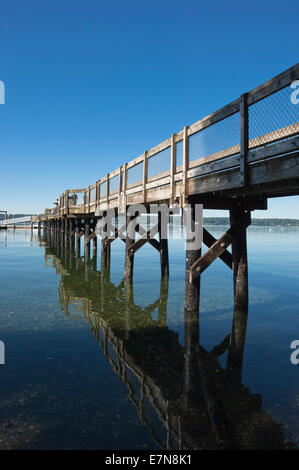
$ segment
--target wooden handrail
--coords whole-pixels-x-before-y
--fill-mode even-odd
[[[248,152],[260,146],[276,142],[299,134],[299,123],[297,122],[248,141],[248,107],[257,102],[274,94],[290,84],[299,77],[299,63],[283,72],[211,114],[185,128],[131,161],[113,171],[87,188],[66,190],[59,198],[64,203],[60,205],[60,213],[64,214],[69,211],[69,204],[68,197],[70,193],[88,193],[88,202],[83,204],[89,208],[100,201],[109,201],[109,194],[119,193],[119,197],[126,196],[128,189],[132,195],[132,189],[136,187],[136,192],[143,191],[145,201],[149,182],[153,188],[155,180],[160,185],[162,178],[168,178],[168,185],[170,185],[170,199],[172,200],[174,196],[175,181],[178,181],[177,175],[181,175],[183,183],[183,201],[187,195],[187,182],[188,178],[196,176],[196,171],[191,171],[201,166],[234,156],[241,169],[240,174],[244,173],[239,183],[243,185],[246,179],[247,163],[246,159]],[[241,108],[241,123],[245,109],[247,122],[240,134],[240,144],[229,147],[196,160],[190,162],[189,149],[189,137],[239,112]],[[168,170],[148,178],[147,173],[147,160],[169,147],[171,148],[171,157]],[[127,185],[127,173],[129,169],[139,164],[143,165],[142,180]],[[183,140],[184,156],[183,167],[176,167],[175,158],[175,144]],[[119,175],[120,182],[118,190],[109,191],[109,179]],[[101,185],[106,182],[107,187],[106,194],[101,196]],[[90,192],[93,188],[97,194],[91,204]],[[246,108],[244,108],[244,99],[246,95]],[[224,164],[224,168],[228,165]]]

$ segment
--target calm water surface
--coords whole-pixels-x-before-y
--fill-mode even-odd
[[[0,449],[155,449],[286,448],[299,446],[299,367],[290,363],[290,343],[299,337],[299,230],[275,228],[271,230],[251,227],[248,232],[250,303],[247,323],[245,314],[235,318],[243,332],[236,348],[232,348],[233,297],[231,272],[219,259],[202,275],[199,326],[199,344],[194,348],[187,347],[186,332],[193,328],[192,323],[184,321],[184,240],[174,239],[169,242],[170,268],[170,282],[161,284],[158,253],[150,246],[145,246],[135,255],[134,284],[132,292],[123,286],[124,245],[120,240],[113,241],[110,274],[101,272],[99,257],[87,263],[62,248],[51,247],[26,231],[0,231],[0,256],[1,316],[0,339],[5,343],[6,363],[0,366]],[[208,228],[217,237],[223,233],[224,228]]]

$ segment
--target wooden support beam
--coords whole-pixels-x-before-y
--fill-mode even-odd
[[[124,238],[121,238],[120,235],[125,233],[126,229],[126,224],[119,229],[115,229],[117,228],[113,227],[114,229],[114,237],[109,236],[109,237],[104,239],[103,244],[104,242],[104,246],[107,246],[111,244],[115,239],[120,238],[124,241],[125,241]]]
[[[130,246],[129,255],[129,256],[133,256],[138,250],[148,242],[150,241],[151,233],[151,231],[147,231],[136,241]]]
[[[239,226],[247,228],[251,221],[250,212],[245,212],[243,216],[231,226],[229,230],[222,235],[209,249],[207,252],[193,263],[190,269],[189,275],[190,277],[190,282],[205,271],[210,264],[223,254],[226,249],[232,242],[234,235],[240,230]]]
[[[248,108],[247,101],[247,93],[241,95],[240,100],[240,186],[246,186],[249,182],[248,178],[249,178],[248,158],[249,134]]]
[[[241,384],[242,380],[242,368],[248,313],[248,269],[247,250],[246,227],[235,223],[244,215],[244,211],[231,210],[230,213],[231,225],[236,224],[236,228],[232,242],[233,271],[234,293],[234,310],[233,317],[232,332],[229,345],[227,361],[227,368],[230,378],[231,383]]]
[[[183,208],[185,207],[186,199],[187,195],[188,197],[188,187],[187,182],[189,166],[189,142],[188,131],[188,127],[185,127],[183,133],[183,173],[182,177],[183,179],[183,183],[181,199],[181,207]]]
[[[158,221],[159,243],[160,260],[161,270],[161,277],[164,278],[168,278],[169,276],[169,266],[168,245],[168,233],[162,233],[162,215],[160,211],[158,214]],[[167,226],[168,228],[168,223]]]
[[[88,240],[88,238],[90,234],[90,223],[89,219],[85,219],[84,226],[84,238],[85,236],[84,243],[84,253],[85,261],[89,261],[90,259],[90,243]]]
[[[210,248],[216,243],[217,239],[215,239],[203,226],[203,243],[209,248]],[[232,269],[232,256],[230,252],[226,250],[218,257],[231,269]]]
[[[142,188],[143,194],[143,203],[146,203],[146,193],[147,195],[146,186],[147,182],[148,166],[148,160],[147,155],[148,157],[148,152],[146,151],[144,152],[143,167],[143,190]]]
[[[232,239],[232,251],[233,267],[234,287],[235,309],[242,311],[248,309],[248,279],[247,256],[247,250],[246,229],[251,221],[250,213],[241,210],[237,211],[230,211],[230,217],[233,230],[231,231]]]
[[[157,250],[160,251],[160,246],[159,241],[153,238],[150,238],[146,241]],[[156,226],[151,229],[151,233],[152,237],[157,233],[158,233],[158,223]],[[143,236],[147,233],[145,229],[143,227],[139,226],[139,232],[141,236]]]
[[[149,232],[146,232],[148,233],[140,238],[136,241],[130,246],[129,255],[131,257],[143,246],[147,243],[149,238],[148,239],[147,235],[149,236]]]
[[[184,310],[184,331],[185,347],[184,362],[183,381],[184,395],[185,399],[183,404],[187,409],[189,392],[192,387],[192,375],[190,367],[192,365],[194,348],[198,346],[199,340],[199,309],[200,287],[200,275],[193,279],[190,279],[189,273],[192,266],[201,255],[201,247],[196,249],[190,249],[189,245],[187,240],[186,247],[186,260],[185,283]],[[195,213],[195,204],[191,204],[191,225],[190,230],[194,233],[196,228]]]
[[[94,224],[93,231],[94,229],[93,236],[94,234],[93,239],[93,257],[96,258],[97,248],[97,232],[96,234],[97,219]],[[96,263],[96,259],[94,259],[95,264]],[[95,268],[96,270],[96,267]]]
[[[175,137],[174,133],[171,137],[171,156],[170,177],[170,207],[172,207],[174,202],[175,194],[175,183],[176,163],[176,146]]]
[[[69,247],[71,250],[74,249],[75,244],[75,240],[74,236],[75,232],[74,225],[74,220],[72,219],[68,219],[68,224],[69,228],[68,232],[69,240]]]
[[[133,279],[133,277],[134,255],[130,256],[130,251],[131,247],[135,242],[135,231],[133,225],[135,225],[130,223],[134,220],[135,216],[126,214],[126,224],[127,228],[126,233],[126,249],[125,260],[124,279],[125,283],[131,283]]]
[[[94,232],[93,232],[86,238],[85,243],[90,242],[95,236],[96,238],[96,233]]]
[[[77,256],[80,256],[80,252],[81,244],[80,239],[84,232],[82,231],[81,230],[81,219],[77,219],[76,224],[76,250]]]
[[[67,217],[64,217],[64,223],[63,228],[64,234],[63,232],[64,245],[65,247],[68,246],[68,221]]]
[[[102,222],[102,232],[101,253],[101,269],[103,272],[108,270],[110,269],[111,251],[111,244],[106,242],[110,239],[107,233],[107,221],[103,224]],[[105,211],[103,214],[103,218],[104,218],[105,218],[107,214]]]

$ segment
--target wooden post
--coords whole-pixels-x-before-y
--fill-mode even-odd
[[[161,276],[162,278],[169,277],[169,265],[168,246],[168,238],[164,237],[169,235],[165,233],[162,233],[162,215],[160,211],[158,213],[158,220],[159,242],[160,261],[161,269]]]
[[[190,280],[189,272],[192,265],[201,255],[201,248],[193,250],[188,248],[188,243],[186,240],[186,268],[185,287],[184,310],[184,343],[185,341],[184,356],[183,383],[182,404],[183,408],[187,410],[194,395],[194,379],[196,374],[198,374],[198,369],[196,363],[196,348],[199,343],[199,309],[200,287],[200,276],[194,280]],[[195,230],[195,204],[191,204],[191,229],[193,233]]]
[[[75,237],[73,232],[74,230],[74,221],[73,219],[69,219],[69,246],[70,250],[73,250],[75,245]]]
[[[108,173],[106,177],[106,185],[107,191],[106,195],[107,203],[107,208],[109,208],[109,198],[110,188],[109,173]]]
[[[65,224],[65,218],[63,217],[61,218],[61,222],[60,231],[61,229],[60,238],[60,242],[62,248],[64,245],[65,240],[64,236]]]
[[[176,170],[176,147],[175,136],[174,133],[171,137],[171,157],[170,176],[170,207],[172,207],[174,202],[175,190],[175,179],[174,181]]]
[[[78,257],[80,257],[81,245],[81,237],[79,235],[81,231],[81,219],[78,218],[76,221],[76,253]]]
[[[68,220],[66,216],[64,223],[64,244],[66,248],[68,245]]]
[[[59,245],[60,239],[60,234],[61,236],[60,229],[60,223],[61,223],[60,219],[56,219],[56,244]]]
[[[189,166],[189,142],[188,131],[188,127],[184,127],[184,132],[183,137],[184,135],[183,146],[183,191],[181,205],[182,209],[185,206],[187,194],[187,182]]]
[[[129,223],[134,220],[135,216],[129,215],[126,211],[126,248],[125,258],[124,281],[130,283],[131,283],[133,279],[134,254],[133,253],[130,257],[129,253],[130,247],[134,244],[135,240],[135,229],[134,224]]]
[[[93,224],[93,230],[95,234],[95,236],[93,238],[93,257],[94,259],[97,255],[97,236],[95,232],[96,232],[97,220],[98,219],[94,219]]]
[[[241,383],[243,358],[248,314],[248,271],[247,246],[246,227],[240,223],[234,233],[232,244],[233,275],[234,293],[234,309],[231,340],[228,353],[227,366],[231,379],[231,384],[237,385]],[[239,219],[244,216],[246,210],[231,210],[230,215],[231,225],[238,222]]]
[[[90,223],[89,219],[85,219],[85,224],[84,222],[85,227],[84,234],[84,252],[85,262],[90,260],[90,242],[88,239],[88,238],[90,234]]]
[[[238,220],[245,215],[245,210],[230,210],[230,219],[231,225],[236,224],[236,228],[233,234],[232,243],[233,278],[234,286],[234,310],[243,311],[248,309],[248,273],[247,250],[247,246],[246,227],[242,224],[238,224]]]
[[[185,329],[185,345],[192,344],[198,342],[199,334],[199,309],[200,287],[200,276],[193,280],[190,280],[189,272],[191,267],[201,256],[201,248],[193,250],[188,248],[188,245],[186,241],[186,266],[185,289],[184,309]],[[193,233],[195,230],[195,204],[191,204],[191,215],[190,219],[191,225],[190,229]]]
[[[244,186],[249,183],[248,178],[248,163],[247,159],[248,155],[248,144],[249,134],[248,129],[249,125],[248,120],[248,110],[247,97],[247,93],[241,95],[240,100],[240,186]]]
[[[101,270],[105,271],[109,271],[110,267],[111,248],[111,244],[109,243],[107,244],[106,242],[108,238],[109,234],[107,232],[107,223],[102,217],[102,231],[101,252]],[[107,214],[106,210],[103,214],[103,217],[106,218]]]
[[[64,206],[65,204],[66,214],[70,213],[69,212],[69,190],[66,190],[65,193],[65,202]]]
[[[146,188],[148,169],[147,171],[148,165],[148,158],[147,160],[148,151],[146,151],[144,152],[143,161],[143,203],[146,203]]]

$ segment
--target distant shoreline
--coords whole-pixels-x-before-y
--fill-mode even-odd
[[[276,226],[291,227],[295,226],[299,227],[299,219],[281,218],[252,218],[251,226],[272,227]],[[205,225],[218,226],[226,226],[230,224],[229,217],[203,217],[203,221]],[[28,216],[33,214],[14,214],[15,218]],[[5,215],[0,213],[0,220],[5,219]]]
[[[285,218],[287,219],[273,218],[252,218],[251,222],[251,226],[272,227],[277,226],[288,227],[293,226],[291,227],[298,226],[299,228],[299,219],[293,219]],[[208,225],[216,225],[214,226],[223,225],[229,225],[230,222],[228,217],[204,217],[203,222]]]

